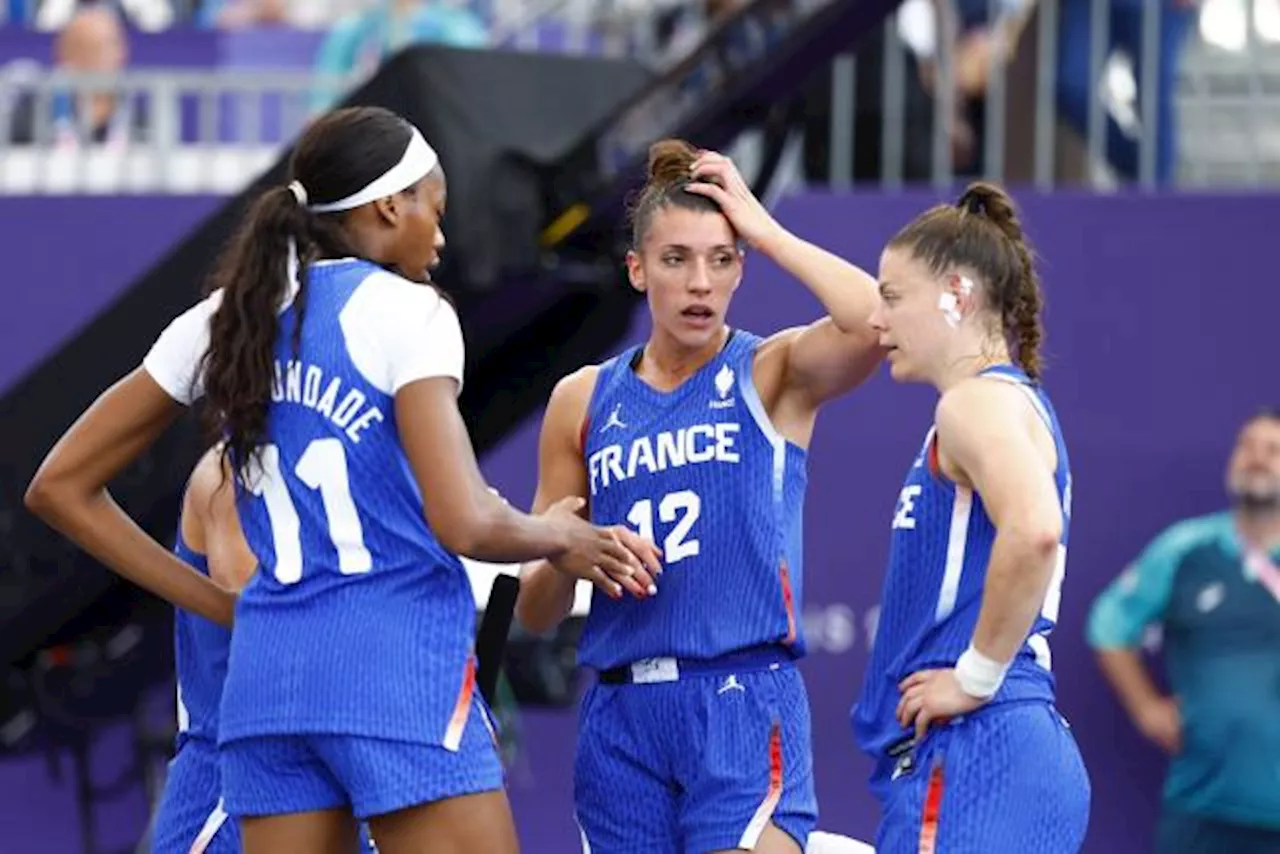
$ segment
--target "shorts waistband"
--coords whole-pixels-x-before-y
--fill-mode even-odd
[[[709,659],[666,657],[642,659],[632,663],[600,672],[598,678],[599,683],[610,685],[663,683],[679,681],[687,677],[765,670],[775,670],[794,664],[796,658],[787,648],[774,644],[767,644],[736,651]]]

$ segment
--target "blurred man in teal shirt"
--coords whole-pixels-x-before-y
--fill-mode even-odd
[[[1157,843],[1157,854],[1278,854],[1280,848],[1280,411],[1265,411],[1245,423],[1228,464],[1227,484],[1232,510],[1178,522],[1159,535],[1135,562],[1098,597],[1090,615],[1087,632],[1103,671],[1139,730],[1170,755]],[[1163,656],[1173,695],[1163,696],[1150,678],[1141,658],[1141,642],[1146,627],[1159,624],[1163,630]]]

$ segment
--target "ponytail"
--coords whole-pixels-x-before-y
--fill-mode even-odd
[[[268,189],[254,202],[240,228],[217,263],[207,289],[222,292],[221,304],[211,319],[209,345],[204,359],[205,397],[204,422],[212,441],[223,441],[223,459],[230,459],[233,469],[242,469],[254,458],[264,439],[275,374],[274,353],[279,330],[279,314],[288,300],[296,277],[297,290],[292,299],[295,320],[292,339],[293,353],[299,353],[306,306],[309,264],[321,257],[353,253],[334,216],[318,216],[307,209],[288,185]]]
[[[1007,286],[998,289],[1003,330],[1011,339],[1015,359],[1026,374],[1033,380],[1041,379],[1041,347],[1044,337],[1041,315],[1043,304],[1042,292],[1034,267],[1031,248],[1011,198],[1004,190],[992,184],[978,181],[968,187],[956,205],[967,213],[981,216],[997,228],[1008,242],[1009,250],[1014,254]]]

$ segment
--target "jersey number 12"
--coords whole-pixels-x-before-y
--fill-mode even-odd
[[[690,489],[666,494],[658,503],[658,520],[667,524],[676,523],[661,544],[663,565],[669,565],[700,553],[700,543],[698,539],[689,539],[688,535],[700,514],[701,506],[700,497]],[[641,537],[657,543],[654,534],[654,508],[652,499],[641,499],[634,504],[626,517]]]
[[[320,438],[312,441],[306,448],[294,468],[295,477],[308,488],[319,491],[327,521],[329,536],[337,552],[340,572],[345,575],[365,573],[372,568],[372,558],[364,543],[362,526],[351,494],[345,450],[338,438]],[[274,575],[281,584],[292,584],[301,580],[303,565],[300,520],[280,467],[279,447],[270,444],[262,447],[260,458],[262,474],[249,488],[252,493],[263,498],[270,522],[275,555]]]

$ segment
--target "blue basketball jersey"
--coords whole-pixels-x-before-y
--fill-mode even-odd
[[[229,630],[200,616],[176,608],[175,615],[175,666],[176,670],[179,742],[191,737],[213,744],[217,741],[219,712],[227,666],[231,637]],[[174,551],[176,556],[205,575],[209,574],[206,556],[194,551],[184,542],[180,527],[175,539]]]
[[[996,532],[977,492],[948,481],[937,471],[935,429],[931,427],[900,491],[892,522],[890,555],[873,647],[860,698],[853,712],[854,733],[862,749],[884,761],[886,748],[910,735],[894,719],[900,696],[899,681],[920,669],[952,667],[971,641],[978,620],[984,583]],[[1056,624],[1065,564],[1071,502],[1071,477],[1069,461],[1058,420],[1043,389],[1014,366],[997,366],[982,372],[989,380],[1013,383],[1023,390],[1052,434],[1058,458],[1054,477],[1062,507],[1063,525],[1057,565],[1042,611],[992,703],[1031,699],[1053,700],[1054,687],[1047,636]]]
[[[640,347],[630,349],[601,366],[584,427],[584,455],[589,476],[591,521],[602,525],[623,524],[654,541],[664,553],[657,595],[638,600],[628,595],[617,601],[595,591],[579,646],[579,662],[600,671],[654,657],[709,658],[765,643],[786,644],[798,658],[805,650],[799,617],[803,595],[802,510],[806,479],[806,451],[782,438],[772,426],[753,382],[753,360],[761,338],[735,329],[721,352],[674,390],[662,393],[642,381],[633,370]]]
[[[462,563],[439,543],[426,523],[422,497],[399,441],[394,403],[395,369],[386,355],[396,347],[388,305],[421,306],[426,290],[365,261],[346,259],[314,264],[310,271],[299,347],[293,346],[298,306],[291,302],[279,316],[272,398],[261,456],[237,477],[238,508],[245,535],[261,564],[239,599],[222,714],[222,741],[272,734],[324,733],[357,735],[458,747],[474,689],[473,643],[476,605]],[[432,336],[431,316],[422,316],[414,334]],[[452,309],[436,296],[433,310],[452,316]],[[410,287],[415,302],[402,303]]]

